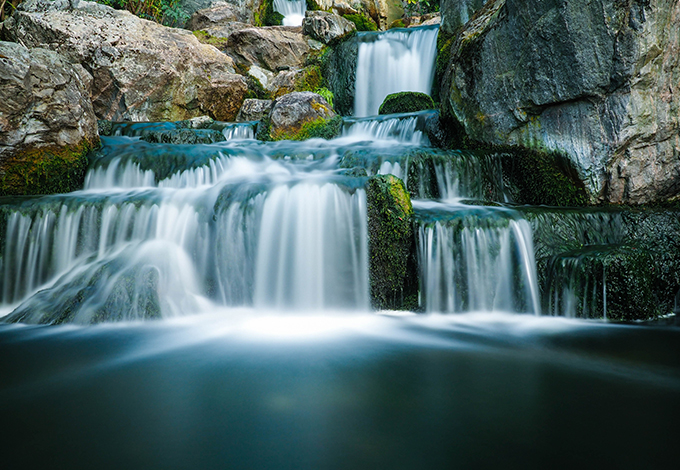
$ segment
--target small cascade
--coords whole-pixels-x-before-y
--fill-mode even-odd
[[[255,128],[258,122],[248,122],[246,123],[232,123],[224,127],[222,133],[227,141],[233,140],[248,139],[255,139]]]
[[[354,115],[360,117],[377,115],[380,106],[388,94],[404,91],[414,91],[430,94],[434,76],[434,67],[438,26],[429,26],[420,28],[396,29],[378,33],[358,33],[359,42],[354,103]]]
[[[436,111],[424,111],[416,113],[409,113],[380,116],[376,116],[368,118],[348,118],[344,119],[343,128],[343,136],[351,137],[358,140],[364,140],[368,141],[393,139],[403,143],[415,145],[428,145],[428,140],[424,133],[427,120],[437,114]]]
[[[531,230],[530,225],[515,212],[509,209],[428,202],[414,202],[419,231],[419,263],[421,270],[421,304],[430,312],[504,311],[540,314],[539,296]]]
[[[306,8],[306,0],[274,0],[273,6],[275,11],[283,15],[283,26],[301,26],[305,16]]]

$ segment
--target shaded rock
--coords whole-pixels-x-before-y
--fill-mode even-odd
[[[236,120],[237,122],[258,121],[269,114],[273,104],[273,100],[246,99],[243,104],[237,116]]]
[[[338,40],[356,30],[356,26],[351,22],[333,13],[321,11],[307,11],[302,25],[304,33],[326,44],[329,44]]]
[[[357,63],[358,55],[358,42],[356,37],[349,37],[333,47],[325,56],[321,66],[321,73],[325,80],[326,86],[334,93],[334,109],[340,114],[346,116],[352,116],[354,109],[354,101]]]
[[[335,119],[336,115],[324,98],[316,93],[308,92],[294,92],[282,96],[274,101],[271,112],[263,122],[258,130],[258,137],[262,140],[302,140],[312,137],[325,137],[325,133],[333,131],[339,133],[342,120]],[[329,130],[328,124],[332,125]]]
[[[69,61],[82,64],[92,75],[92,100],[95,113],[101,119],[144,121],[179,120],[205,114],[220,120],[233,120],[239,109],[247,90],[245,79],[234,73],[233,61],[212,46],[202,44],[188,31],[165,27],[139,18],[125,11],[119,11],[96,3],[82,2],[76,7],[71,7],[65,2],[51,2],[44,0],[30,0],[21,4],[11,18],[3,23],[2,36],[13,41],[21,40],[29,47],[43,47],[58,51]]]
[[[648,2],[622,2],[611,0],[559,2],[531,0],[492,0],[465,27],[454,46],[441,97],[444,111],[457,117],[471,139],[491,144],[508,144],[563,153],[574,163],[591,199],[619,203],[642,203],[672,198],[680,193],[680,84],[675,78],[680,72],[680,36],[675,27],[680,17],[680,1],[660,0],[652,8]]]
[[[415,309],[418,304],[417,297],[418,287],[417,274],[413,257],[414,249],[414,239],[412,229],[413,211],[409,195],[402,180],[392,175],[380,175],[369,178],[366,188],[368,219],[370,295],[372,306],[377,309]]]
[[[154,143],[183,144],[209,144],[227,140],[221,131],[206,129],[178,129],[176,130],[153,131],[142,134],[141,139],[147,142]]]
[[[380,115],[388,114],[416,112],[435,108],[434,102],[430,96],[424,93],[418,92],[400,92],[388,95],[380,106],[379,111]]]
[[[478,11],[483,7],[487,0],[444,0],[440,2],[441,24],[442,31],[447,34],[453,34],[470,20],[474,15]]]
[[[229,36],[226,51],[236,62],[246,65],[256,65],[274,72],[293,67],[302,67],[306,56],[311,49],[300,28],[288,27],[275,27],[249,28],[235,32]]]
[[[71,63],[55,52],[38,48],[28,49],[18,43],[0,42],[0,194],[39,194],[73,191],[82,187],[87,164],[86,153],[98,144],[97,123],[89,96],[92,77],[81,65]]]
[[[194,13],[186,23],[185,28],[191,31],[202,30],[206,30],[214,28],[219,28],[234,22],[244,23],[248,21],[247,16],[243,14],[235,6],[228,3],[219,3],[209,8],[200,10]]]

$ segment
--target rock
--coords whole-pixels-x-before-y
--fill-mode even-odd
[[[412,256],[415,252],[412,228],[413,211],[409,195],[402,180],[392,175],[380,175],[369,178],[366,188],[368,219],[370,293],[372,306],[376,309],[416,309],[418,304],[417,296],[418,286],[416,265]]]
[[[72,191],[82,188],[87,164],[86,152],[99,144],[96,119],[90,100],[91,75],[80,65],[71,63],[55,52],[38,48],[29,49],[17,43],[0,42],[0,195],[15,194],[41,194]]]
[[[243,14],[233,5],[226,3],[219,3],[209,8],[196,11],[186,23],[185,28],[191,31],[202,30],[207,30],[215,28],[219,28],[234,22],[244,23],[248,21],[247,16]]]
[[[246,99],[243,104],[237,116],[236,120],[237,122],[258,121],[269,114],[273,104],[273,100]]]
[[[302,25],[304,34],[308,35],[326,44],[330,44],[342,38],[356,30],[356,26],[351,22],[335,14],[322,11],[307,11]]]
[[[334,94],[334,109],[340,114],[346,116],[353,116],[357,61],[358,55],[358,42],[356,37],[349,37],[333,47],[326,56],[321,67],[321,73],[324,78],[326,85]]]
[[[342,16],[348,14],[357,14],[359,11],[347,3],[345,2],[332,2],[332,11],[338,15]]]
[[[680,195],[680,83],[676,78],[680,72],[680,35],[667,33],[675,30],[680,16],[680,1],[660,0],[651,5],[647,2],[621,2],[613,0],[550,2],[535,0],[492,0],[462,30],[454,47],[441,94],[444,112],[457,117],[471,139],[492,144],[508,144],[562,153],[573,162],[586,186],[591,200],[618,203],[641,203],[664,200]]]
[[[301,32],[301,28],[272,26],[274,27],[249,28],[238,31],[229,36],[226,51],[236,62],[246,65],[256,65],[274,72],[294,67],[302,67],[306,56],[310,51],[310,47],[306,39]]]
[[[380,115],[386,114],[403,113],[417,112],[436,108],[432,99],[429,95],[419,92],[400,92],[388,95],[380,106],[379,111]]]
[[[216,130],[206,129],[176,129],[174,130],[153,131],[145,133],[141,136],[141,140],[152,143],[185,144],[190,144],[194,145],[201,144],[210,144],[218,142],[225,141],[226,139],[222,132]]]
[[[441,29],[446,34],[453,34],[473,17],[473,15],[483,7],[487,0],[443,0],[440,2],[441,22]]]
[[[327,135],[326,132],[336,134],[340,131],[341,118],[335,119],[336,115],[324,98],[316,93],[308,92],[293,92],[276,99],[268,116],[262,123],[262,129],[258,129],[258,138],[266,140],[302,140],[313,137],[333,137],[333,135]],[[331,124],[331,129],[328,128],[327,124]]]
[[[179,0],[179,7],[187,14],[191,16],[202,11],[223,7],[226,5],[230,7],[243,19],[239,20],[250,24],[254,24],[254,12],[258,12],[263,0]]]
[[[60,52],[69,61],[80,64],[92,74],[92,101],[98,119],[143,121],[182,120],[206,113],[217,120],[234,120],[247,91],[246,79],[234,73],[233,61],[212,46],[202,44],[188,31],[166,27],[139,18],[125,11],[119,11],[96,3],[82,2],[75,8],[64,2],[50,2],[46,0],[29,0],[20,5],[15,13],[3,23],[2,37],[14,41],[20,40],[29,47],[43,47]]]

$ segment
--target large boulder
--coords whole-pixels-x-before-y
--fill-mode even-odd
[[[263,0],[179,0],[178,5],[184,13],[192,17],[194,13],[221,7],[227,5],[237,12],[244,20],[240,20],[254,25],[254,13],[258,11],[261,5]]]
[[[302,25],[304,34],[308,35],[317,40],[327,44],[335,42],[356,30],[356,26],[352,22],[333,13],[322,11],[307,11]]]
[[[653,0],[649,2],[606,0],[545,1],[541,0],[492,0],[465,26],[455,43],[441,94],[445,112],[461,121],[470,139],[493,144],[507,144],[563,153],[573,162],[593,201],[601,200],[617,203],[641,203],[672,198],[680,193],[680,84],[676,77],[680,74],[680,0]]]
[[[55,52],[39,48],[29,49],[17,43],[0,42],[0,195],[11,194],[35,194],[71,191],[82,187],[87,161],[87,151],[98,145],[97,123],[90,100],[90,89],[92,77],[80,64],[72,64]]]
[[[274,101],[271,111],[267,117],[262,121],[258,130],[258,137],[262,140],[303,140],[314,137],[332,138],[336,136],[340,129],[341,120],[322,96],[311,92],[293,92],[284,95]]]
[[[208,30],[214,28],[219,28],[234,22],[246,23],[249,18],[236,7],[228,3],[218,3],[211,7],[197,11],[190,17],[185,26],[185,28],[191,31],[202,30]]]
[[[12,41],[22,41],[27,47],[41,47],[57,51],[71,62],[80,64],[92,74],[92,98],[95,114],[101,119],[142,121],[181,120],[205,114],[219,120],[234,120],[247,91],[246,79],[234,73],[233,61],[212,46],[202,44],[189,31],[165,27],[137,17],[125,11],[119,11],[100,4],[88,2],[51,2],[47,0],[28,0],[20,5],[15,13],[3,23],[2,38]]]
[[[474,15],[478,11],[484,6],[487,0],[443,0],[440,2],[441,22],[441,28],[444,33],[449,34],[453,34],[461,27],[467,23]]]
[[[305,58],[311,49],[308,39],[301,32],[300,27],[271,26],[273,27],[249,28],[235,32],[229,36],[226,51],[237,62],[246,65],[256,65],[274,72],[285,69],[303,66]]]

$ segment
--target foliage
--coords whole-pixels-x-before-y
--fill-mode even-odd
[[[306,9],[310,11],[319,11],[324,9],[314,0],[306,0]]]
[[[416,13],[419,15],[430,13],[439,12],[440,10],[440,0],[402,0],[403,7],[405,12],[408,17],[412,16]]]
[[[424,93],[416,92],[401,92],[388,95],[379,108],[379,114],[383,115],[385,114],[404,113],[421,111],[435,108],[434,102],[430,96]]]
[[[254,20],[255,26],[275,26],[282,25],[283,15],[275,11],[273,7],[273,0],[263,0],[258,9],[254,13]]]
[[[320,87],[316,89],[315,88],[314,92],[322,96],[328,103],[332,108],[333,106],[333,100],[334,96],[333,92],[328,89],[324,87]]]
[[[4,21],[5,19],[11,15],[16,8],[23,0],[0,0],[0,22]]]
[[[96,0],[96,2],[121,10],[126,10],[141,18],[147,19],[167,26],[178,27],[183,25],[190,16],[181,8],[181,0]]]
[[[357,14],[349,14],[343,15],[343,19],[344,18],[354,23],[358,31],[377,31],[378,29],[377,25],[373,20],[362,13]]]

